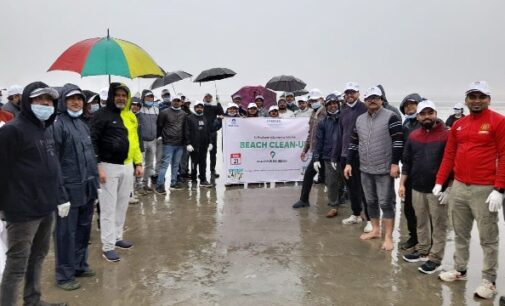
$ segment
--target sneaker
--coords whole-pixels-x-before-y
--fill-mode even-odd
[[[417,262],[426,262],[429,260],[428,255],[429,254],[421,254],[420,252],[416,251],[412,252],[412,253],[404,255],[403,258],[406,262],[414,263]]]
[[[351,216],[347,218],[342,220],[342,224],[347,225],[354,224],[358,224],[362,222],[363,221],[361,217],[359,216],[351,215]]]
[[[372,232],[373,228],[371,221],[367,221],[367,223],[363,230],[364,233],[368,233]]]
[[[96,276],[96,272],[90,269],[87,270],[80,273],[76,273],[75,277],[91,277]]]
[[[155,193],[163,195],[167,194],[166,193],[166,191],[164,186],[157,186],[155,190]]]
[[[400,243],[400,249],[405,250],[412,248],[416,246],[418,242],[416,238],[410,237],[408,240],[402,243]]]
[[[486,299],[490,299],[494,297],[497,293],[496,287],[494,283],[490,282],[489,280],[483,279],[481,283],[477,288],[474,293],[474,296],[479,298]]]
[[[170,190],[181,190],[182,188],[181,184],[177,182],[178,183],[172,184],[170,186]]]
[[[213,185],[207,181],[201,181],[200,184],[201,187],[212,187]]]
[[[445,271],[440,273],[438,277],[439,277],[439,279],[446,282],[450,282],[462,280],[466,280],[467,278],[466,271],[460,272],[461,271],[452,270],[450,271]]]
[[[120,261],[120,258],[118,254],[113,250],[109,251],[106,251],[102,253],[102,257],[108,261],[111,262],[116,262]]]
[[[69,291],[75,290],[80,288],[81,287],[80,283],[74,280],[72,280],[67,282],[61,283],[57,283],[57,287],[58,287],[64,290]]]
[[[441,264],[438,264],[430,260],[428,260],[418,268],[419,271],[426,274],[432,274],[438,270],[441,266]]]
[[[123,249],[131,249],[133,247],[133,243],[126,240],[117,240],[115,244],[116,247]]]
[[[139,202],[139,200],[134,194],[131,198],[130,196],[129,203],[130,204],[138,204]]]
[[[305,207],[309,207],[310,205],[310,203],[301,201],[300,199],[298,202],[297,200],[297,202],[293,204],[292,208],[296,209]]]

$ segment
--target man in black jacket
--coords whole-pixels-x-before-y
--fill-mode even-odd
[[[48,252],[54,211],[58,208],[59,217],[65,217],[71,207],[62,182],[62,175],[56,152],[51,126],[56,116],[55,105],[59,96],[57,91],[41,82],[35,82],[26,86],[22,95],[20,115],[0,129],[0,170],[0,185],[2,189],[0,196],[0,210],[4,213],[7,224],[8,247],[6,263],[1,285],[0,305],[16,305],[18,284],[25,278],[25,282],[23,298],[25,305],[51,305],[41,301],[41,278],[43,261]],[[63,303],[55,305],[67,305]]]
[[[213,98],[211,94],[207,93],[204,97],[204,114],[209,124],[213,125],[215,120],[223,119],[224,111],[219,101],[215,106],[211,104]],[[217,145],[217,131],[211,133],[210,143],[212,146],[212,150],[209,150],[210,160],[210,170],[212,178],[218,178],[219,176],[215,169],[216,165]]]

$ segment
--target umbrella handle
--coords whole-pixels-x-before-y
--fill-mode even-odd
[[[217,91],[217,86],[216,81],[214,81],[215,87],[215,89],[216,101],[219,102],[219,97]]]

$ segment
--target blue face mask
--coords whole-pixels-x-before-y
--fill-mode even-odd
[[[417,114],[415,113],[411,115],[405,115],[405,118],[408,119],[415,119]]]
[[[34,114],[40,121],[44,121],[50,118],[51,116],[54,112],[54,107],[52,106],[48,106],[35,104],[31,104],[31,109]]]
[[[320,102],[315,102],[311,104],[311,106],[313,109],[317,109],[320,108],[321,104]]]
[[[90,110],[91,113],[93,113],[97,111],[100,107],[99,104],[92,104]]]
[[[76,118],[77,118],[82,115],[83,111],[82,109],[76,112],[72,111],[67,109],[67,113],[71,116],[69,117]]]
[[[150,101],[146,101],[144,102],[145,106],[150,107],[151,107],[155,104],[154,103],[153,101],[148,102]]]

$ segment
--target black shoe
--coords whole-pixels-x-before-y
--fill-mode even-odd
[[[163,195],[167,194],[166,193],[166,191],[164,186],[157,186],[155,190],[155,193]]]
[[[419,271],[426,274],[432,274],[436,272],[439,268],[441,265],[442,264],[438,264],[430,260],[428,260],[418,268]]]
[[[339,204],[345,204],[346,202],[346,197],[344,192],[339,198]]]
[[[215,172],[211,172],[211,177],[214,178],[218,178],[221,176],[219,174]]]
[[[41,300],[40,300],[38,304],[38,306],[66,306],[69,304],[65,303],[51,303],[45,302]]]
[[[501,296],[499,302],[499,306],[505,306],[505,296]]]
[[[90,269],[87,270],[80,273],[76,273],[75,277],[91,277],[96,276],[96,272]]]
[[[323,183],[321,179],[317,178],[319,179],[313,181],[314,184],[319,184]]]
[[[200,186],[203,187],[211,187],[214,185],[212,184],[207,181],[200,181]]]
[[[412,253],[404,255],[403,258],[406,262],[408,262],[412,263],[424,261],[427,262],[428,260],[428,254],[422,254],[417,251],[412,252]]]
[[[307,202],[304,202],[300,200],[298,201],[297,202],[293,204],[292,208],[296,209],[305,207],[309,207],[311,205]]]
[[[115,246],[121,249],[131,249],[133,247],[133,243],[129,241],[125,240],[117,240],[115,244]]]
[[[181,184],[177,182],[175,184],[171,184],[170,186],[170,190],[181,190],[182,188]]]
[[[156,185],[158,176],[157,175],[153,175],[150,177],[151,181],[151,185],[155,186]]]
[[[400,243],[400,249],[405,250],[415,247],[417,244],[418,243],[417,238],[413,238],[411,236],[408,240],[402,243]]]

